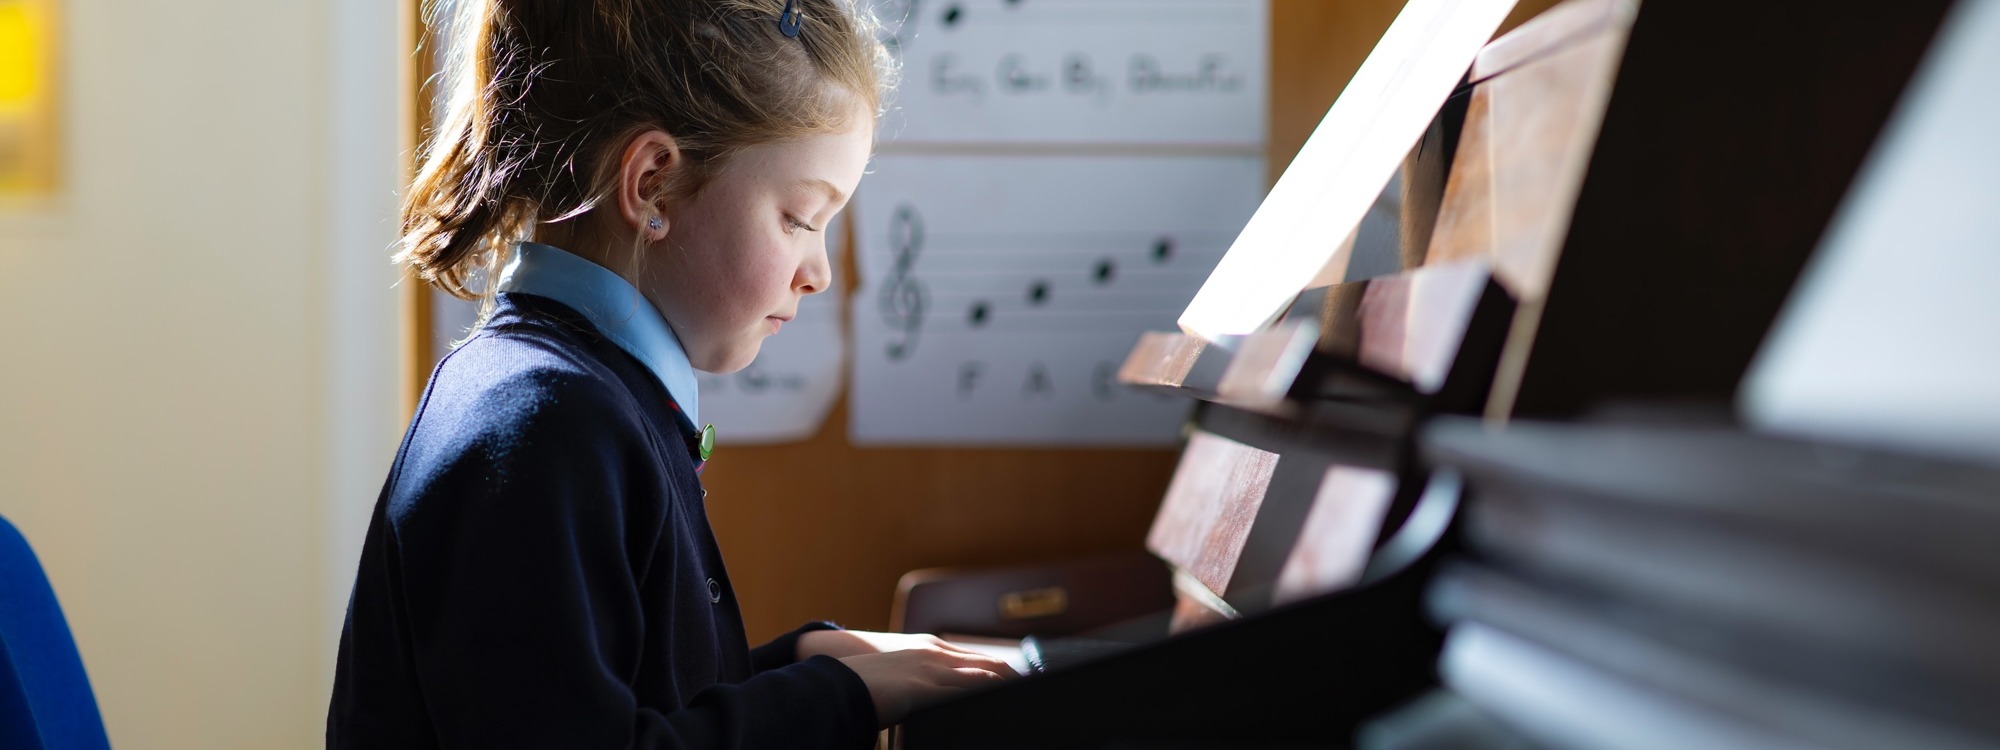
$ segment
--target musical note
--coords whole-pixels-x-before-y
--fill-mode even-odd
[[[1115,261],[1107,258],[1099,261],[1093,271],[1093,281],[1098,285],[1102,286],[1108,284],[1113,278],[1115,274]]]
[[[1026,291],[1022,296],[1027,303],[1026,310],[1047,310],[1056,298],[1056,284],[1047,278],[1030,278],[1026,284]],[[1118,281],[1118,259],[1113,256],[1102,256],[1088,269],[1088,281],[1097,288],[1112,288],[1112,282]],[[1146,243],[1146,250],[1133,255],[1142,260],[1150,260],[1153,266],[1163,266],[1172,260],[1173,236],[1157,236]],[[966,305],[966,323],[973,328],[981,328],[993,320],[998,311],[990,298],[979,296]],[[1186,284],[1194,283],[1195,274],[1187,274]],[[1193,294],[1191,286],[1180,290],[1183,294]],[[1146,272],[1146,268],[1140,268],[1140,272]]]
[[[903,204],[895,211],[889,235],[895,257],[893,271],[883,289],[880,305],[884,319],[892,328],[901,332],[902,338],[887,344],[886,351],[891,360],[904,360],[912,353],[927,308],[928,290],[911,272],[923,244],[923,226],[913,207]]]
[[[855,357],[850,382],[850,433],[859,444],[1157,444],[1174,441],[1186,404],[1130,391],[1115,383],[1116,367],[1142,331],[1168,330],[1251,213],[1262,190],[1264,167],[1255,155],[1134,156],[881,154],[857,199],[857,264],[863,275],[862,298],[883,306],[854,318]]]
[[[953,3],[946,8],[940,16],[941,23],[948,28],[955,26],[964,19],[964,10],[961,3]],[[1020,0],[1005,0],[1005,5],[1011,10],[1020,6]],[[909,8],[913,13],[916,0],[908,0]]]

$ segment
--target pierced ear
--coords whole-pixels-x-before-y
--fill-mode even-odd
[[[637,135],[627,144],[620,160],[616,186],[616,197],[621,219],[635,232],[652,242],[664,238],[668,229],[664,202],[665,187],[676,172],[684,167],[684,161],[674,138],[664,131],[650,130]]]

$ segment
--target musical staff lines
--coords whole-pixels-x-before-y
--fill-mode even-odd
[[[873,168],[852,205],[860,282],[854,296],[851,439],[860,444],[1148,445],[1172,443],[1185,406],[1115,386],[1112,375],[1142,331],[1170,329],[1262,198],[1268,86],[1267,0],[872,0],[905,78],[880,126]]]
[[[853,437],[863,443],[981,442],[1063,444],[1154,444],[1171,441],[1185,405],[1116,387],[1110,376],[1141,332],[1168,328],[1217,263],[1240,226],[1255,209],[1262,179],[1262,160],[1251,157],[934,156],[881,154],[853,210],[862,283],[856,297],[874,312],[854,318]]]

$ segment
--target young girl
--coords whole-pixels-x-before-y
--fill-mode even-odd
[[[876,115],[892,69],[867,17],[841,0],[465,0],[458,93],[405,203],[403,260],[431,284],[465,298],[484,296],[484,325],[437,366],[374,511],[342,638],[328,726],[330,748],[863,748],[916,704],[1012,674],[1004,664],[926,636],[850,633],[819,622],[749,649],[734,594],[706,519],[698,474],[711,442],[699,418],[693,369],[724,373],[743,368],[807,295],[826,290],[830,274],[822,230],[855,190],[870,152]]]

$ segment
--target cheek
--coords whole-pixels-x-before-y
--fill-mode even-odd
[[[797,270],[800,255],[794,245],[797,238],[770,227],[758,226],[748,219],[760,212],[743,209],[719,197],[720,204],[733,207],[726,212],[709,205],[684,217],[678,238],[670,234],[668,258],[662,258],[658,288],[666,294],[661,306],[668,314],[692,347],[721,346],[763,328],[763,317],[791,310],[791,283]]]
[[[728,232],[720,233],[715,243],[706,249],[704,259],[709,266],[707,276],[730,289],[733,297],[758,296],[767,297],[776,292],[783,292],[796,265],[795,254],[789,247],[791,237],[773,229],[760,231],[761,227],[737,226]]]
[[[796,270],[796,263],[785,248],[773,243],[739,242],[718,250],[704,259],[703,267],[694,276],[707,281],[706,288],[696,292],[712,324],[738,326],[760,322],[766,316],[786,311],[791,280]]]

